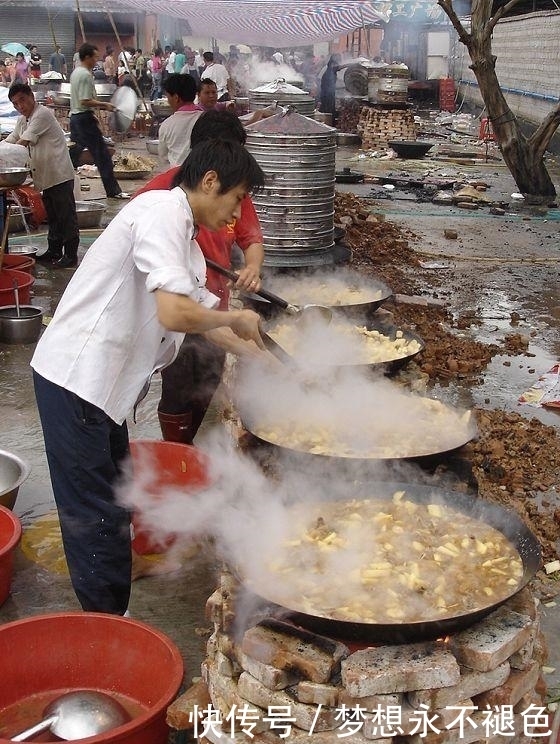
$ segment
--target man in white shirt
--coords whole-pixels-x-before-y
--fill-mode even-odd
[[[48,250],[36,259],[59,268],[74,268],[77,264],[77,254],[79,243],[79,233],[74,193],[74,171],[63,131],[51,110],[36,102],[31,88],[28,84],[16,83],[9,88],[8,96],[14,107],[21,115],[17,122],[13,132],[8,135],[5,142],[18,144],[28,148],[34,185],[37,190],[42,192],[42,197],[48,219]]]
[[[161,159],[172,166],[182,164],[190,151],[191,147],[190,140],[193,126],[203,112],[202,108],[194,103],[197,92],[197,87],[193,78],[187,74],[173,73],[167,77],[163,84],[163,88],[169,104],[174,113],[161,124],[159,130],[159,138],[158,153]]]
[[[129,450],[126,420],[146,392],[152,374],[173,360],[186,333],[200,333],[221,346],[254,355],[266,354],[259,330],[259,315],[249,310],[215,311],[219,299],[207,290],[205,259],[195,239],[198,223],[216,231],[240,218],[242,201],[251,190],[264,186],[264,174],[255,160],[241,144],[210,140],[194,148],[177,175],[175,189],[142,193],[119,212],[89,250],[65,291],[50,323],[38,343],[31,364],[52,484],[60,519],[64,547],[74,589],[84,610],[122,615],[127,611],[131,586],[130,512],[116,502],[114,488]]]
[[[218,95],[218,102],[226,101],[229,100],[228,84],[229,78],[229,73],[224,65],[214,62],[214,56],[212,52],[204,52],[203,57],[205,63],[205,67],[202,72],[201,79],[212,79],[216,84]]]

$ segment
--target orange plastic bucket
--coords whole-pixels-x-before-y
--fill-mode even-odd
[[[172,641],[157,629],[137,621],[108,614],[75,612],[39,615],[0,626],[0,656],[2,673],[0,677],[0,744],[9,744],[10,738],[42,719],[45,707],[61,694],[78,689],[93,689],[107,693],[120,702],[132,717],[130,721],[112,730],[82,740],[92,744],[167,744],[170,732],[166,722],[167,708],[179,691],[183,678],[184,666],[180,652]],[[46,734],[34,741],[53,741],[53,735]]]
[[[30,256],[13,254],[4,254],[2,261],[2,269],[15,269],[19,271],[30,273],[32,272],[36,264],[36,260]]]
[[[0,306],[11,306],[16,304],[15,297],[14,282],[17,282],[19,298],[19,305],[30,304],[31,287],[35,280],[29,273],[13,269],[3,268],[0,272]]]
[[[200,490],[208,485],[210,481],[208,474],[208,458],[202,451],[193,446],[179,443],[160,440],[131,440],[130,445],[132,461],[132,474],[141,471],[141,488],[155,499],[164,498],[165,490],[171,488],[184,490],[186,496]],[[173,544],[175,538],[171,536],[164,540],[158,540],[140,513],[134,513],[132,520],[134,535],[132,545],[135,552],[141,555],[163,552]]]
[[[20,519],[8,509],[0,505],[0,606],[6,600],[9,594],[13,574],[13,570],[15,550],[21,538],[22,531]]]

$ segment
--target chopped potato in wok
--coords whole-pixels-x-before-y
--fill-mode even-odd
[[[334,419],[328,412],[321,418],[317,412],[304,408],[288,411],[282,419],[267,420],[262,413],[259,422],[252,425],[251,430],[257,437],[276,445],[303,452],[334,457],[395,459],[414,457],[446,451],[463,444],[473,435],[470,411],[460,413],[434,399],[415,396],[409,399],[407,420],[391,420],[391,427],[381,428],[375,416],[362,416],[358,427],[353,416],[343,417],[342,410]]]
[[[264,559],[267,575],[261,580],[268,589],[261,594],[282,605],[297,611],[338,620],[378,624],[382,623],[430,621],[471,612],[495,603],[515,593],[523,574],[523,564],[518,552],[509,540],[494,527],[445,505],[416,503],[406,498],[404,492],[395,492],[392,501],[378,499],[354,500],[298,505],[290,512],[289,533],[280,545],[271,546],[272,556]]]
[[[372,287],[355,285],[341,286],[333,282],[315,282],[311,279],[307,279],[304,283],[293,282],[286,290],[284,297],[289,302],[296,304],[319,304],[331,306],[337,306],[367,303],[377,301],[384,297],[387,293],[380,289]]]
[[[328,327],[324,329],[318,343],[314,344],[300,323],[285,321],[277,323],[268,331],[270,336],[292,356],[304,355],[310,362],[325,360],[329,363],[364,364],[378,364],[408,357],[420,351],[421,344],[414,338],[405,338],[402,330],[397,330],[395,339],[392,339],[378,330],[356,325],[347,320],[338,319],[332,321]],[[325,357],[324,349],[328,344],[329,356]],[[335,353],[338,343],[340,354]]]

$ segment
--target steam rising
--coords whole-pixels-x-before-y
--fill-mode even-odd
[[[187,469],[186,485],[154,493],[150,483],[155,466],[153,462],[134,461],[134,479],[120,493],[121,502],[141,515],[143,524],[162,540],[169,534],[177,535],[176,549],[179,554],[186,543],[205,535],[213,538],[218,555],[256,587],[270,585],[270,576],[264,565],[287,538],[293,525],[293,516],[290,510],[294,503],[351,498],[356,487],[369,497],[391,494],[394,486],[386,481],[426,483],[430,478],[416,466],[407,463],[395,467],[394,461],[317,458],[315,462],[307,460],[303,470],[300,461],[285,450],[272,476],[265,474],[255,460],[240,451],[221,427],[217,427],[204,438],[200,438],[200,448],[208,455],[210,484],[201,490],[189,486]],[[410,416],[412,397],[385,380],[371,380],[357,374],[324,376],[319,383],[302,382],[298,375],[281,367],[275,372],[250,366],[244,368],[237,387],[238,407],[249,420],[266,415],[273,422],[296,414],[302,420],[344,423],[353,433],[355,447],[363,446],[364,422],[375,422],[379,438],[384,429],[396,433],[396,439],[419,426]],[[328,574],[313,580],[324,581],[327,592],[330,580]]]

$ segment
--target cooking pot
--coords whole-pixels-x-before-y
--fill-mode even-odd
[[[299,600],[293,602],[292,606],[278,605],[278,587],[282,581],[282,574],[277,575],[275,582],[267,582],[266,586],[248,588],[247,593],[277,605],[283,619],[325,636],[349,641],[403,643],[440,638],[471,626],[488,615],[516,594],[532,580],[541,565],[541,550],[537,539],[517,514],[498,505],[469,494],[445,491],[428,487],[398,483],[377,483],[371,484],[359,484],[353,487],[349,482],[343,499],[366,498],[385,498],[389,500],[395,491],[404,489],[406,499],[422,504],[442,504],[491,526],[506,536],[516,549],[522,561],[523,573],[518,585],[511,588],[511,592],[497,601],[488,600],[488,604],[475,610],[430,621],[385,623],[353,622],[333,619],[303,612]],[[324,489],[327,499],[330,490]]]
[[[317,270],[306,273],[302,278],[301,272],[278,274],[267,279],[267,286],[272,291],[286,297],[291,301],[299,297],[298,304],[309,304],[313,302],[313,288],[320,284],[333,288],[332,299],[322,296],[320,304],[325,305],[352,317],[368,318],[386,301],[393,295],[392,290],[385,284],[379,280],[367,278],[357,272],[337,269],[333,271]],[[270,303],[254,294],[242,294],[243,301],[265,317],[270,317],[277,311]],[[352,298],[336,301],[336,291],[345,289],[351,292],[353,288],[362,290]]]
[[[356,355],[352,355],[347,349],[344,353],[339,349],[338,356],[340,360],[335,358],[337,345],[337,312],[335,311],[332,318],[332,323],[316,332],[321,334],[322,343],[318,343],[318,354],[314,355],[310,343],[306,343],[306,333],[305,326],[297,326],[301,331],[300,342],[295,350],[284,349],[281,339],[273,332],[277,322],[267,323],[266,330],[276,343],[296,360],[301,359],[303,364],[308,363],[329,369],[336,367],[369,370],[389,374],[393,374],[403,367],[425,348],[425,343],[419,336],[411,331],[401,329],[383,318],[375,317],[349,320],[341,315],[340,319],[347,324],[365,327],[369,331],[377,331],[392,341],[396,340],[398,334],[407,343],[416,342],[415,347],[403,356],[393,359],[389,358],[392,350],[388,349],[386,358],[379,361],[363,361]],[[293,323],[291,319],[283,317],[280,324]],[[329,354],[320,352],[327,349]]]

